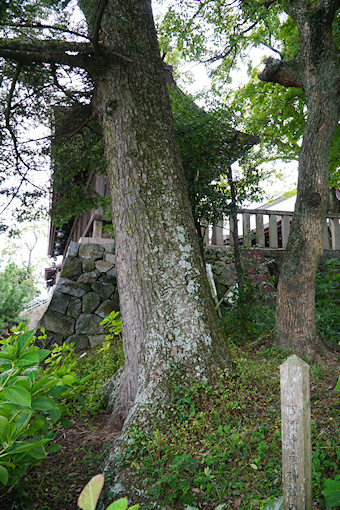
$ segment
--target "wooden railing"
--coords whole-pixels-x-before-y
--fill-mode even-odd
[[[243,246],[248,247],[256,246],[261,248],[282,249],[286,247],[289,235],[293,212],[258,209],[240,209],[237,216],[238,226],[239,241]],[[222,246],[234,244],[233,237],[233,220],[227,217],[212,229],[204,228],[204,238],[206,245],[213,245]],[[340,214],[329,213],[326,218],[323,239],[323,249],[340,250]]]

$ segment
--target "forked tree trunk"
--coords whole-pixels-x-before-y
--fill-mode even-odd
[[[301,0],[293,0],[286,4],[287,11],[298,24],[301,46],[299,59],[292,62],[276,61],[268,58],[266,68],[259,77],[267,81],[274,81],[287,86],[297,86],[305,89],[308,112],[308,117],[299,158],[299,174],[297,199],[290,234],[279,281],[276,314],[276,337],[279,347],[302,356],[312,357],[322,348],[316,331],[315,314],[315,279],[319,258],[322,252],[322,236],[328,204],[328,166],[330,147],[338,125],[340,109],[340,76],[339,72],[340,54],[332,39],[332,23],[339,4],[338,0],[322,1],[313,7]]]
[[[150,0],[108,0],[102,19],[102,41],[106,47],[131,59],[131,64],[118,59],[108,67],[92,74],[96,91],[96,112],[102,126],[108,178],[110,189],[116,252],[116,264],[126,362],[118,404],[115,411],[115,424],[122,424],[129,414],[135,418],[144,406],[159,405],[169,400],[173,382],[170,375],[195,376],[208,379],[216,369],[229,364],[229,353],[220,335],[219,326],[198,244],[181,163],[152,15]]]

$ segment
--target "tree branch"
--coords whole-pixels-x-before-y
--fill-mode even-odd
[[[92,43],[83,43],[67,41],[45,40],[35,39],[29,42],[22,42],[16,39],[4,39],[0,41],[0,57],[7,59],[11,59],[17,62],[28,63],[55,63],[67,65],[71,67],[77,67],[89,70],[96,52]],[[100,55],[110,61],[113,58],[122,60],[128,63],[134,62],[129,58],[114,52],[106,50],[105,48],[100,48]]]
[[[89,40],[89,37],[85,34],[70,30],[64,27],[63,27],[56,25],[43,24],[39,22],[35,23],[8,23],[4,24],[0,23],[0,28],[6,28],[8,27],[19,28],[46,29],[62,32],[77,36],[77,37],[81,37]]]
[[[300,88],[304,90],[304,87],[299,75],[300,75],[300,68],[299,64],[295,61],[283,61],[270,57],[264,60],[265,66],[263,71],[258,74],[258,78],[262,81],[276,83],[278,83],[286,87],[295,87]]]

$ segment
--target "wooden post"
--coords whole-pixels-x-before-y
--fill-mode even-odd
[[[340,248],[340,220],[336,218],[330,220],[331,227],[332,241],[332,249],[335,250],[339,250]]]
[[[328,230],[328,226],[327,217],[324,224],[323,237],[323,249],[329,249],[329,245]]]
[[[264,232],[263,215],[261,214],[256,214],[256,241],[258,246],[261,247],[265,247],[265,236]]]
[[[282,248],[286,248],[290,231],[290,221],[291,217],[286,215],[283,215],[281,221],[282,241]]]
[[[243,212],[243,246],[247,247],[251,247],[251,237],[250,239],[251,234],[250,223],[250,214],[248,213]]]
[[[281,387],[282,444],[282,459],[284,510],[312,510],[312,486],[311,447],[310,402],[309,375],[309,365],[295,355],[291,355],[280,367]]]
[[[211,244],[214,245],[220,246],[224,246],[223,231],[223,221],[220,221],[216,224],[218,225],[214,225],[212,231],[212,237]]]
[[[269,214],[269,247],[272,248],[278,248],[278,236],[277,219],[276,214]]]

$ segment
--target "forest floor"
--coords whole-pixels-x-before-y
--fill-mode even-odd
[[[245,348],[235,347],[234,352],[239,368],[236,376],[225,382],[225,390],[197,389],[187,389],[185,394],[180,394],[174,404],[175,415],[180,417],[175,429],[170,426],[168,433],[158,433],[146,443],[145,437],[136,436],[135,442],[145,446],[142,462],[135,460],[142,480],[148,479],[155,501],[163,502],[165,509],[183,509],[189,505],[202,509],[211,510],[221,503],[229,510],[261,509],[264,499],[271,495],[278,497],[281,493],[279,371],[279,364],[287,358],[265,343],[255,342]],[[9,491],[0,494],[0,510],[76,510],[78,497],[82,489],[92,476],[101,472],[101,465],[119,433],[109,425],[109,415],[104,413],[94,417],[81,415],[71,417],[72,428],[59,427],[55,441],[62,449],[34,468]],[[326,507],[320,493],[325,478],[332,478],[340,472],[339,419],[340,391],[334,391],[339,374],[340,357],[338,353],[331,353],[311,366],[311,384],[313,463],[314,509],[322,510]],[[133,463],[130,451],[126,462]],[[227,468],[221,471],[221,464]],[[221,450],[225,453],[222,459]]]

